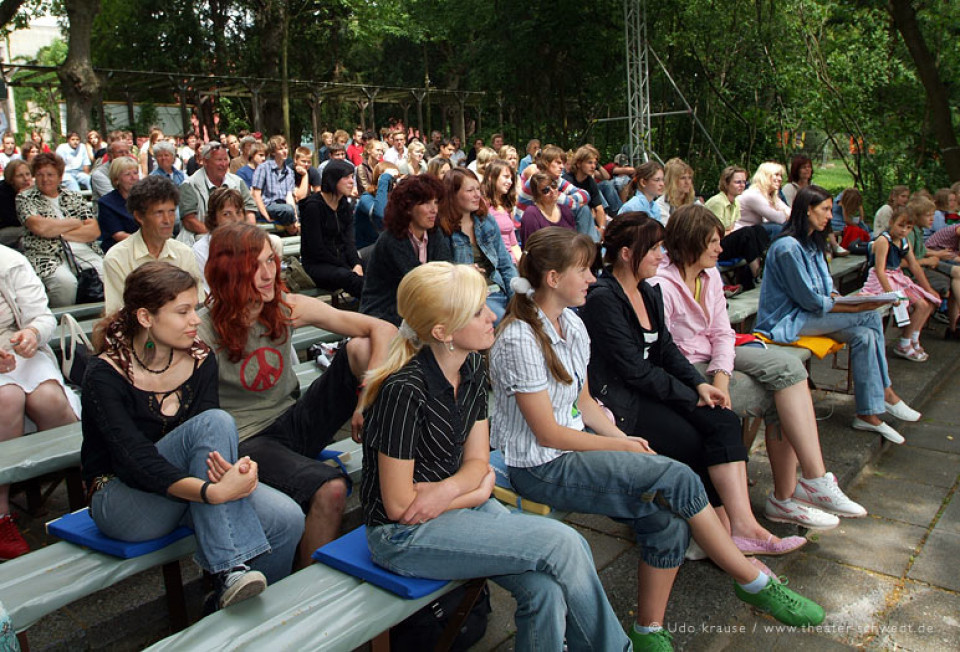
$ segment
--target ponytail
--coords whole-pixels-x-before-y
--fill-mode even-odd
[[[528,238],[518,268],[519,276],[510,282],[514,293],[508,304],[506,313],[499,327],[500,332],[512,321],[523,321],[529,325],[537,339],[552,377],[564,385],[572,384],[573,379],[560,360],[541,322],[538,305],[534,299],[534,291],[541,288],[546,274],[552,270],[561,272],[577,265],[592,266],[596,253],[596,246],[589,236],[559,227],[547,227],[537,231]]]

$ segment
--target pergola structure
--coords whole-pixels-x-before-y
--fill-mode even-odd
[[[199,105],[211,96],[244,98],[250,101],[254,131],[264,131],[263,106],[266,97],[282,97],[283,80],[278,78],[246,77],[223,75],[122,70],[95,68],[102,84],[101,99],[120,97],[126,99],[130,124],[134,124],[134,103],[137,97],[147,94],[168,93],[179,101],[183,133],[189,133],[192,129],[188,104]],[[402,110],[405,124],[409,124],[408,111],[415,105],[417,112],[417,125],[422,134],[425,130],[423,115],[424,104],[457,105],[460,113],[459,125],[465,125],[465,111],[468,106],[476,107],[478,119],[482,116],[481,104],[486,97],[485,92],[387,86],[310,80],[288,79],[289,98],[306,100],[311,108],[314,135],[320,133],[320,109],[325,102],[350,103],[359,110],[361,126],[375,128],[375,107],[378,102],[398,105]],[[50,89],[60,84],[56,67],[24,64],[0,64],[0,73],[9,86]],[[102,105],[100,112],[101,130],[106,132],[105,115]],[[466,134],[460,133],[461,139],[465,142]]]

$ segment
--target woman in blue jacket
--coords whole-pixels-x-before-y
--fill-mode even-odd
[[[832,217],[832,200],[830,194],[818,186],[808,186],[800,191],[794,200],[790,219],[767,253],[755,330],[777,342],[792,343],[802,336],[826,336],[849,345],[853,372],[857,413],[852,424],[852,428],[876,432],[894,443],[903,443],[904,439],[895,429],[880,420],[879,416],[888,412],[896,418],[906,421],[917,421],[921,415],[906,404],[893,390],[888,372],[882,322],[875,309],[883,304],[876,302],[849,304],[837,303],[832,279],[824,254],[828,245],[824,230]]]
[[[478,178],[470,170],[456,169],[446,175],[443,182],[445,191],[439,206],[439,222],[442,230],[449,237],[453,263],[472,264],[488,279],[488,291],[487,304],[495,314],[498,323],[505,313],[507,302],[512,294],[509,283],[517,274],[514,264],[504,245],[496,220],[488,215],[488,209],[483,197]]]

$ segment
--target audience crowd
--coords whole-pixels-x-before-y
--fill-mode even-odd
[[[828,529],[868,511],[845,495],[824,463],[806,368],[785,346],[826,337],[849,346],[857,412],[851,426],[902,444],[904,438],[883,416],[914,422],[921,416],[896,394],[887,354],[920,364],[930,358],[919,341],[931,319],[945,323],[945,339],[960,340],[960,184],[933,192],[896,185],[871,220],[857,187],[835,196],[816,185],[810,158],[724,169],[708,199],[697,196],[694,167],[678,158],[630,167],[620,157],[607,163],[589,143],[571,151],[532,138],[519,152],[498,133],[464,153],[459,139],[434,131],[427,142],[401,126],[322,133],[315,151],[251,133],[202,142],[193,133],[178,141],[153,128],[138,150],[129,132],[69,134],[53,153],[4,134],[0,163],[0,441],[82,420],[82,473],[94,522],[106,535],[125,540],[153,539],[189,522],[198,536],[197,562],[216,579],[215,609],[243,600],[310,563],[313,551],[338,537],[351,480],[316,458],[346,423],[364,450],[360,499],[374,562],[401,574],[442,579],[489,577],[516,596],[517,648],[671,649],[664,611],[682,560],[710,558],[735,580],[735,595],[790,625],[816,625],[824,609],[790,589],[754,556],[790,554],[808,542],[803,536],[776,537],[762,525],[750,507],[743,420],[762,418],[774,484],[760,517],[809,529]],[[601,514],[631,525],[640,548],[637,621],[624,633],[604,596],[585,540],[559,521],[509,512],[493,499],[492,449],[501,455],[518,495],[563,510]],[[82,387],[67,385],[50,347],[56,309],[104,301]],[[346,339],[318,379],[300,394],[292,333],[309,325]],[[857,302],[844,300],[835,289],[828,262],[848,254],[865,255],[869,271]],[[0,488],[0,561],[30,552],[11,516],[8,485]],[[751,289],[760,295],[753,337],[734,336],[726,301]],[[296,267],[319,289],[341,297],[334,305],[287,288]],[[888,349],[880,309],[892,305],[900,335]]]

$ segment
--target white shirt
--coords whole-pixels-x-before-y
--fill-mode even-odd
[[[534,393],[547,390],[553,410],[554,418],[559,425],[577,430],[584,430],[584,425],[577,402],[585,381],[590,354],[590,339],[584,324],[572,310],[564,309],[559,318],[565,337],[561,338],[543,312],[538,310],[542,326],[561,362],[573,379],[572,384],[564,385],[555,380],[547,367],[545,356],[530,325],[520,320],[510,322],[498,337],[490,352],[490,371],[495,408],[491,410],[491,445],[501,449],[508,466],[527,468],[545,464],[569,452],[541,446],[521,413],[515,397],[516,393]]]

